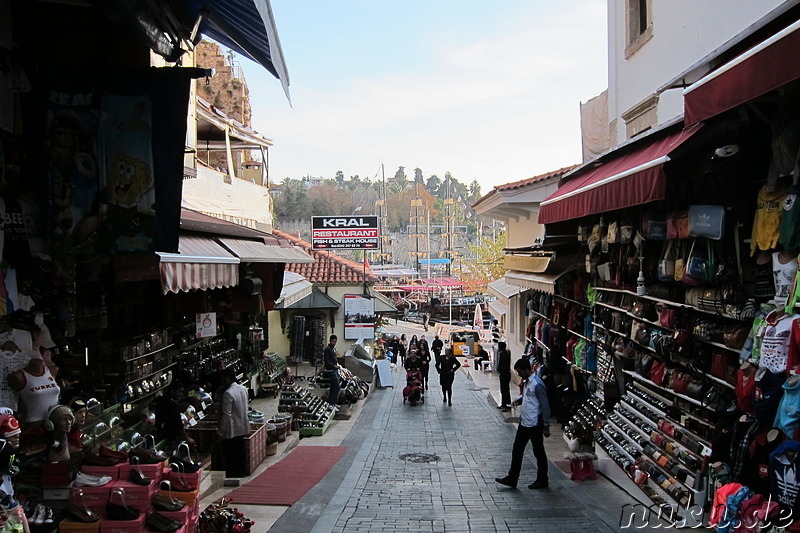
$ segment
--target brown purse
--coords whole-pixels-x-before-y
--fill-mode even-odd
[[[734,326],[731,326],[725,329],[723,333],[723,341],[726,347],[739,350],[743,347],[751,328],[745,325],[738,325]]]

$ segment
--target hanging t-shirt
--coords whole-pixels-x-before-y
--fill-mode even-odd
[[[781,429],[789,438],[794,438],[795,432],[800,425],[800,379],[796,376],[792,376],[782,386],[784,393],[778,408],[775,419],[774,427]]]
[[[780,234],[779,241],[783,248],[789,250],[800,249],[800,204],[797,200],[800,193],[800,186],[796,185],[791,185],[782,204],[782,211],[780,227]]]
[[[773,499],[794,512],[799,511],[800,477],[800,442],[790,440],[782,443],[770,456],[770,493]]]
[[[753,297],[757,303],[763,303],[772,300],[775,296],[775,284],[771,257],[762,264],[757,261],[751,266],[751,271],[754,281],[754,288]]]
[[[781,216],[783,209],[783,201],[786,195],[786,188],[777,184],[772,191],[770,185],[764,185],[759,192],[758,196],[751,240],[751,257],[757,249],[766,250],[774,249],[778,242]]]
[[[800,315],[795,314],[778,317],[778,313],[773,310],[766,318],[766,323],[763,327],[760,358],[759,365],[761,368],[765,368],[775,373],[781,373],[786,371],[788,363],[788,356],[792,324]]]
[[[772,266],[775,288],[775,301],[779,307],[784,304],[790,296],[791,292],[798,268],[798,262],[796,257],[792,257],[787,263],[781,263],[779,252],[772,253]]]

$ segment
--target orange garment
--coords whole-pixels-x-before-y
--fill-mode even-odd
[[[783,208],[783,201],[786,195],[786,187],[779,184],[772,189],[768,183],[759,190],[751,240],[751,257],[757,249],[764,250],[770,250],[776,247],[779,237],[781,216]]]
[[[729,522],[733,517],[726,517],[727,501],[729,496],[737,493],[743,486],[743,485],[733,482],[732,483],[728,483],[717,489],[714,494],[713,503],[710,514],[709,522],[709,526],[713,527],[714,526],[724,519]]]

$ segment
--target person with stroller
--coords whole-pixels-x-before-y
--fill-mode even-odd
[[[452,385],[454,380],[455,372],[461,367],[461,363],[457,360],[451,347],[446,348],[444,357],[437,362],[435,367],[440,376],[440,382],[443,393],[443,402],[452,407]]]
[[[409,351],[404,365],[407,372],[408,371],[415,370],[422,371],[422,360],[418,356],[418,352],[415,348]]]
[[[429,373],[431,360],[431,355],[428,346],[427,342],[420,343],[419,358],[421,362],[421,367],[422,377],[424,385],[424,389],[428,390]]]

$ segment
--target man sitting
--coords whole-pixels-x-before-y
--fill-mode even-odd
[[[474,368],[477,370],[481,370],[482,366],[482,361],[488,361],[490,360],[488,352],[482,347],[479,343],[477,346],[477,355],[474,360]]]

